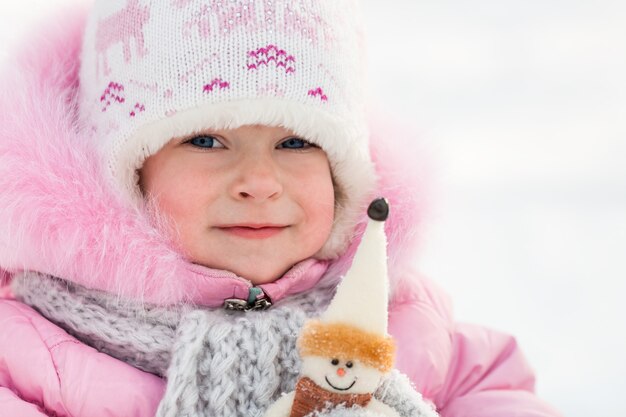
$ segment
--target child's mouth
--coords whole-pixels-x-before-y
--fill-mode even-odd
[[[240,226],[229,226],[227,227],[219,227],[219,229],[227,233],[237,236],[245,238],[254,239],[262,239],[271,237],[279,233],[288,226],[264,226],[260,227]]]

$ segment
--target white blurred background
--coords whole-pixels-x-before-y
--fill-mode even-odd
[[[369,35],[370,67],[374,96],[379,98],[379,106],[419,131],[437,166],[438,190],[419,262],[423,271],[441,284],[453,297],[458,319],[484,324],[516,335],[538,375],[538,394],[570,417],[623,417],[626,413],[626,254],[626,162],[626,1],[622,0],[386,0],[364,0]],[[68,0],[23,0],[0,3],[0,61],[7,65],[7,46],[31,30],[38,17]]]

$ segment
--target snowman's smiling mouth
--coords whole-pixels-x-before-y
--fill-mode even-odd
[[[329,377],[325,377],[326,382],[333,388],[337,390],[344,391],[348,390],[352,388],[356,382],[357,378],[355,378],[353,382],[346,388],[343,388],[337,387],[330,382],[328,378]]]

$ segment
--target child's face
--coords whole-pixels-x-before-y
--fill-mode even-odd
[[[141,186],[145,196],[153,196],[159,210],[171,218],[178,228],[180,243],[193,262],[213,268],[228,270],[250,280],[254,285],[275,281],[294,264],[315,254],[323,245],[330,234],[334,215],[334,192],[328,159],[323,149],[313,146],[283,128],[255,125],[229,130],[210,131],[190,137],[173,139],[157,153],[146,160],[140,172]]]

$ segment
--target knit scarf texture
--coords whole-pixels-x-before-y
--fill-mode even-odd
[[[253,417],[262,416],[266,409],[283,394],[295,390],[301,366],[296,343],[301,327],[308,318],[319,316],[327,308],[334,293],[334,286],[321,284],[312,290],[280,301],[268,310],[243,312],[218,309],[207,310],[188,305],[165,307],[123,301],[109,294],[85,288],[61,279],[33,272],[25,272],[13,278],[12,289],[17,299],[36,309],[45,317],[84,343],[135,367],[167,379],[167,387],[157,413],[157,417]],[[374,396],[396,410],[403,417],[430,417],[438,415],[412,387],[407,377],[394,370],[381,385]],[[318,413],[325,416],[375,416],[356,406]]]

